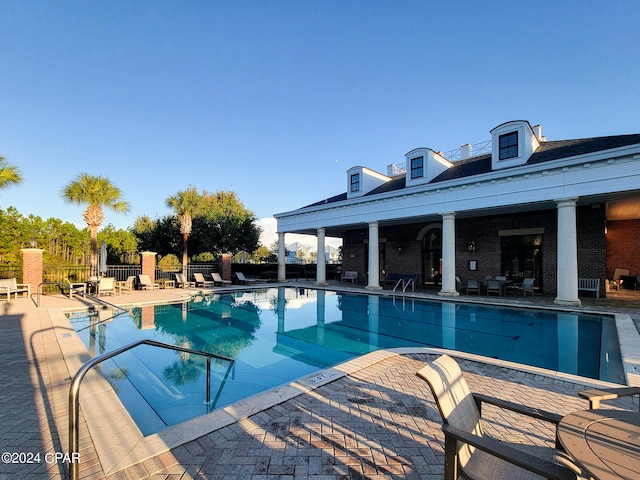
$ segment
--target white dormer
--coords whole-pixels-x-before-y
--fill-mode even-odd
[[[418,148],[409,152],[405,155],[406,159],[406,186],[410,186],[424,184],[428,183],[453,165],[445,157],[429,148]]]
[[[495,170],[503,168],[522,165],[526,163],[530,157],[540,145],[540,141],[528,121],[512,121],[500,125],[491,131],[492,137],[492,169]]]
[[[347,198],[354,198],[362,196],[390,180],[390,177],[379,173],[366,167],[358,166],[350,168],[347,172]]]

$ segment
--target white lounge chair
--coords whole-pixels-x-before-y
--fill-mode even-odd
[[[194,282],[192,282],[188,281],[185,274],[180,274],[176,273],[175,275],[176,279],[176,284],[181,288],[189,288],[195,286]]]
[[[195,281],[195,285],[196,287],[200,285],[206,288],[206,287],[215,286],[215,282],[213,281],[205,280],[205,279],[202,273],[195,273],[193,274]]]
[[[239,283],[242,284],[247,285],[251,283],[255,283],[257,281],[254,279],[250,279],[246,278],[242,272],[236,272],[236,274],[235,274],[237,278]]]
[[[233,283],[229,280],[223,280],[220,275],[219,273],[211,273],[211,275],[215,285],[220,286],[225,286],[230,285]]]
[[[150,290],[159,289],[160,286],[154,282],[152,282],[149,275],[145,275],[142,274],[138,275],[138,282],[142,290]]]

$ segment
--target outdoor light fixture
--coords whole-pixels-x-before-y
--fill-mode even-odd
[[[475,241],[471,240],[470,240],[467,245],[468,250],[471,254],[472,253],[476,251],[476,245]]]
[[[31,237],[29,242],[32,249],[37,247],[37,241],[35,237]]]

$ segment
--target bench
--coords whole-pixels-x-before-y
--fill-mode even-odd
[[[596,297],[599,298],[600,286],[600,279],[578,278],[578,291],[591,291],[596,293]]]
[[[0,295],[3,294],[7,295],[8,302],[10,302],[11,294],[15,294],[16,299],[19,293],[26,293],[30,297],[31,294],[30,289],[30,284],[18,284],[16,278],[10,279],[0,279]]]
[[[341,282],[343,282],[349,279],[352,283],[356,283],[358,279],[358,272],[356,271],[346,271],[342,274],[341,278]]]

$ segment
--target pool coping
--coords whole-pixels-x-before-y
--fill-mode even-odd
[[[222,428],[244,420],[264,410],[304,394],[396,355],[425,354],[447,354],[459,358],[548,377],[591,387],[618,386],[612,383],[555,371],[448,349],[423,347],[400,347],[392,349],[374,351],[329,368],[323,369],[217,410],[170,427],[151,435],[144,437],[107,380],[95,370],[90,371],[83,381],[80,397],[81,410],[104,473],[110,475],[163,453]],[[506,306],[614,316],[627,384],[631,386],[640,386],[640,335],[629,314],[603,312],[508,303],[503,303]],[[69,372],[76,372],[90,357],[85,345],[72,327],[66,315],[69,310],[50,309],[49,313],[53,326],[62,333],[55,335]],[[417,296],[410,298],[487,304],[483,302],[457,298],[428,298]],[[134,306],[173,303],[174,302],[155,302],[131,303]]]

